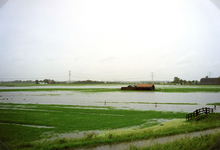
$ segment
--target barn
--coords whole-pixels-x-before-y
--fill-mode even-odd
[[[201,78],[200,83],[198,84],[205,85],[220,85],[220,78]]]
[[[155,90],[155,86],[152,84],[138,84],[136,88],[136,90]]]
[[[155,90],[155,86],[152,84],[140,84],[136,85],[130,85],[126,87],[121,87],[121,90]]]

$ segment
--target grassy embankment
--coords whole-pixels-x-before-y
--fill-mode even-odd
[[[172,142],[169,142],[165,144],[156,144],[152,146],[148,147],[142,147],[132,146],[128,149],[131,150],[175,150],[189,150],[191,149],[196,150],[200,150],[204,149],[209,150],[212,146],[214,150],[220,149],[219,148],[219,142],[218,142],[220,138],[220,132],[216,132],[218,133],[205,135],[198,137],[193,137],[192,139],[188,137],[186,137],[176,140]],[[217,149],[214,149],[215,148]]]
[[[207,103],[207,105],[220,105],[220,103]]]
[[[212,148],[212,150],[216,150],[219,149],[220,145],[220,131],[215,132],[217,133],[211,134],[203,135],[196,137],[191,138],[188,136],[186,136],[182,138],[177,139],[171,142],[168,142],[164,144],[160,144],[158,143],[152,146],[130,146],[129,150],[159,150],[157,149],[164,150],[170,150],[177,149],[186,150],[193,149],[195,150],[208,149]],[[215,118],[219,123],[220,117],[220,115],[218,114],[209,114],[209,115],[201,117],[197,117],[201,119],[197,119],[195,118],[191,121],[189,122],[192,124],[207,124],[207,122],[211,121],[212,123]]]
[[[95,107],[83,106],[51,105],[29,104],[19,104],[1,103],[0,116],[0,139],[11,149],[60,149],[104,144],[115,143],[126,141],[131,141],[158,137],[195,131],[219,127],[220,125],[220,118],[218,114],[210,114],[210,117],[200,123],[196,122],[186,122],[185,119],[180,119],[176,121],[172,121],[169,123],[164,123],[162,127],[161,125],[153,126],[159,123],[152,120],[155,119],[162,119],[185,118],[186,113],[178,112],[175,113],[171,112],[147,111],[127,110],[117,110],[110,107]],[[53,136],[60,133],[73,132],[77,131],[85,131],[84,137],[80,138],[64,139],[66,138],[58,139],[53,141],[33,142],[33,141]],[[90,130],[104,130],[104,134],[97,135],[95,132],[87,132]],[[30,125],[52,127],[54,128],[41,128],[22,126],[20,125]],[[114,130],[121,128],[134,126],[143,125],[132,129],[128,129]]]

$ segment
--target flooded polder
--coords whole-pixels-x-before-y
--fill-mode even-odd
[[[126,109],[147,110],[170,111],[176,111],[191,112],[198,108],[207,107],[214,107],[210,105],[205,105],[208,103],[213,103],[220,102],[220,93],[208,93],[204,92],[190,93],[174,93],[152,92],[99,92],[95,93],[91,92],[64,91],[44,91],[28,92],[0,92],[0,102],[5,103],[20,103],[25,104],[29,103],[36,104],[51,104],[72,105],[95,106],[110,106],[114,107],[118,109]],[[218,105],[216,111],[220,111]]]
[[[63,113],[63,110],[55,109],[61,107],[52,105],[52,104],[63,105],[64,111],[71,112],[71,114],[84,115],[86,114],[83,109],[96,109],[92,114],[94,118],[100,110],[115,110],[108,107],[112,107],[118,109],[152,110],[159,111],[186,112],[192,112],[196,109],[203,107],[215,107],[212,105],[207,105],[207,103],[219,103],[220,93],[216,92],[211,93],[209,92],[181,93],[153,92],[155,91],[140,92],[136,91],[128,92],[115,91],[107,92],[100,92],[77,90],[60,90],[55,86],[49,88],[57,88],[54,90],[46,90],[14,91],[0,92],[0,109],[14,115],[16,111],[21,113],[28,110],[28,114],[37,113],[47,115],[53,112],[58,114]],[[148,124],[158,124],[159,127],[167,127],[166,123],[171,124],[175,121],[178,123],[185,121],[184,117],[178,122],[178,118],[173,117],[174,118],[153,118],[146,120],[144,117],[144,122],[137,125],[127,126],[120,128],[105,129],[103,130],[100,128],[92,130],[78,130],[76,129],[59,133],[53,132],[49,133],[45,132],[46,138],[35,142],[53,142],[65,139],[71,140],[74,138],[84,138],[93,133],[101,137],[108,137],[108,135],[113,134],[118,135],[128,133],[139,133],[142,129],[147,130]],[[145,140],[116,144],[98,146],[92,148],[97,150],[106,149],[127,149],[130,145],[141,146],[145,146],[146,142],[152,145],[160,141],[167,142],[171,139],[176,139],[176,136],[166,137],[150,140]],[[24,124],[23,122],[12,122],[8,123],[2,122],[0,125],[17,126],[21,127],[34,128],[32,129],[38,128],[41,130],[54,130],[59,127],[55,123],[53,124],[42,123],[36,125],[32,122]],[[51,105],[52,109],[45,108],[37,109],[37,105],[12,105],[14,104],[51,104]],[[120,114],[114,114],[104,113],[98,113],[100,118],[117,117],[124,117]],[[220,112],[220,107],[217,105],[215,112]],[[79,108],[81,112],[73,112]],[[64,128],[60,128],[59,130],[63,130],[67,126],[63,125]],[[103,88],[98,86],[97,86],[91,88]],[[128,110],[119,110],[123,112]],[[84,87],[85,89],[90,87]],[[110,88],[107,85],[106,88]],[[115,88],[113,85],[111,88]]]

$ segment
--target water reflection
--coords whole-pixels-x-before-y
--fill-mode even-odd
[[[0,92],[0,102],[7,103],[30,103],[37,104],[35,103],[42,104],[56,104],[73,105],[96,106],[110,106],[115,107],[121,109],[130,109],[147,110],[170,111],[178,111],[191,112],[198,108],[205,107],[207,103],[212,103],[219,102],[220,93],[177,93],[143,92],[115,92],[93,93],[85,93],[73,91],[43,91],[39,92]],[[159,104],[161,103],[196,103],[199,105],[188,105],[166,104]],[[153,104],[146,104],[149,103],[157,103],[157,105]],[[219,113],[219,108],[217,105],[217,110]],[[207,106],[212,108],[213,106]]]
[[[0,89],[54,89],[52,88],[56,89],[54,88],[61,89],[63,88],[68,89],[72,89],[87,88],[117,88],[119,89],[122,88],[120,87],[125,85],[106,85],[107,86],[103,85],[103,86],[98,85],[94,85],[88,86],[89,85],[76,86],[72,85],[74,86],[32,86],[16,87],[2,87],[1,85]]]

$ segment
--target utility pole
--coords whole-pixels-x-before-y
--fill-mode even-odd
[[[152,82],[154,85],[153,76],[153,71],[152,74]]]
[[[69,83],[71,83],[71,71],[69,71]]]
[[[208,76],[210,79],[211,77],[212,72],[208,72],[209,75]]]

